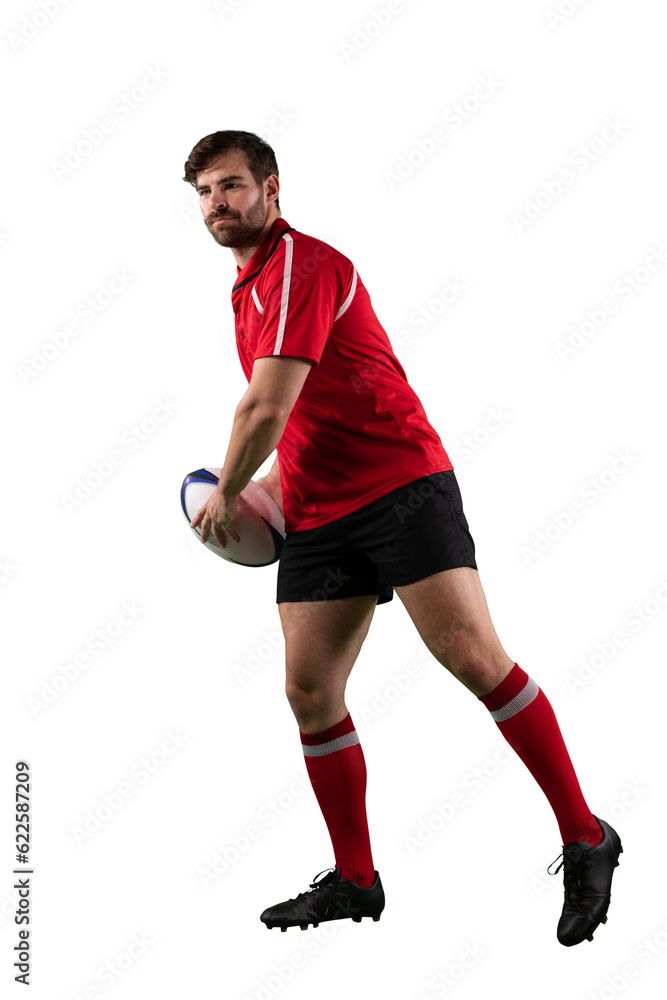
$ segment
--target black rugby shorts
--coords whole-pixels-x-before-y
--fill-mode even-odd
[[[362,508],[323,526],[288,533],[280,556],[277,581],[277,603],[286,602],[319,601],[364,595],[378,594],[378,605],[393,600],[393,587],[409,584],[444,570],[465,566],[477,569],[474,544],[463,509],[459,487],[453,469],[428,475],[402,486]]]

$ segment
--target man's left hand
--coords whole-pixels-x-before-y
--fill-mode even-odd
[[[212,532],[222,548],[226,547],[225,531],[237,541],[241,540],[235,529],[229,527],[236,516],[238,511],[238,495],[232,498],[226,497],[216,489],[211,495],[206,503],[199,510],[191,522],[191,527],[195,528],[201,524],[201,542],[205,544]]]

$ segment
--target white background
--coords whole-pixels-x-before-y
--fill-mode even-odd
[[[0,386],[4,412],[0,608],[4,622],[0,976],[13,980],[14,762],[26,758],[33,769],[32,997],[43,998],[309,997],[478,998],[505,990],[517,999],[655,997],[666,970],[667,910],[664,900],[664,648],[667,565],[664,525],[665,63],[659,4],[613,0],[552,4],[522,0],[317,5],[303,1],[176,2],[12,2],[3,5],[2,262],[5,359]],[[556,941],[563,878],[545,875],[561,848],[557,825],[545,797],[482,708],[424,649],[399,599],[379,608],[349,684],[347,702],[366,754],[372,846],[388,899],[382,920],[268,934],[258,918],[265,906],[294,895],[333,862],[330,840],[307,779],[295,721],[284,696],[284,652],[275,598],[276,567],[242,570],[197,547],[179,508],[180,481],[192,468],[223,464],[235,405],[246,387],[232,340],[234,260],[206,233],[182,165],[201,136],[226,127],[257,131],[270,141],[279,159],[282,216],[297,229],[330,242],[354,261],[411,382],[454,463],[494,624],[508,653],[541,685],[555,709],[589,806],[613,822],[625,844],[606,927],[572,950]],[[71,151],[106,117],[113,127],[75,160]],[[599,316],[564,360],[557,351],[588,318]],[[447,822],[434,818],[457,791],[466,801]],[[201,873],[223,854],[232,861],[206,887]],[[114,450],[122,456],[106,479],[92,475]],[[466,291],[445,307],[440,292],[456,279]],[[79,312],[88,295],[104,306],[90,323]],[[113,270],[125,274],[126,286],[105,303]],[[74,504],[65,499],[86,479],[97,485]],[[431,829],[432,839],[410,852],[405,839]],[[482,77],[495,83],[486,100],[473,97]],[[562,514],[575,502],[581,514],[568,525]],[[422,307],[430,318],[424,330],[413,324]],[[557,177],[568,168],[572,183],[558,190]],[[465,101],[466,121],[450,110]]]

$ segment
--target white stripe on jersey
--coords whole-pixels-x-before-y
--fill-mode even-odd
[[[252,296],[256,306],[260,314],[263,314],[263,308],[260,303],[254,285],[252,287]]]
[[[286,243],[285,267],[284,272],[281,302],[280,312],[276,343],[273,354],[276,355],[280,354],[284,333],[286,321],[291,277],[293,252],[293,240],[289,234],[285,233],[283,237]]]
[[[356,269],[354,269],[353,278],[350,291],[346,299],[339,310],[335,318],[334,322],[338,320],[347,310],[351,303],[355,293],[357,285],[357,274]]]

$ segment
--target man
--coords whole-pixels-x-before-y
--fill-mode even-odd
[[[336,866],[307,891],[265,910],[260,917],[267,927],[306,926],[330,919],[380,917],[385,896],[372,856],[365,806],[366,768],[361,745],[344,700],[346,682],[370,625],[376,605],[388,602],[396,591],[430,651],[488,709],[503,735],[537,780],[554,811],[563,843],[564,904],[556,935],[566,947],[589,939],[608,911],[612,873],[623,847],[615,830],[589,812],[550,703],[535,681],[506,654],[493,627],[477,571],[474,546],[451,463],[371,306],[370,298],[352,262],[329,245],[292,228],[280,215],[278,169],[272,148],[253,133],[224,130],[198,141],[186,162],[184,180],[197,187],[205,224],[218,245],[231,248],[238,270],[232,293],[238,354],[249,385],[237,408],[218,488],[193,519],[204,543],[212,532],[224,547],[226,532],[239,540],[233,526],[241,490],[275,448],[279,454],[268,476],[258,480],[283,510],[287,536],[278,567],[277,601],[286,645],[286,694],[297,721],[308,773],[332,840]]]

